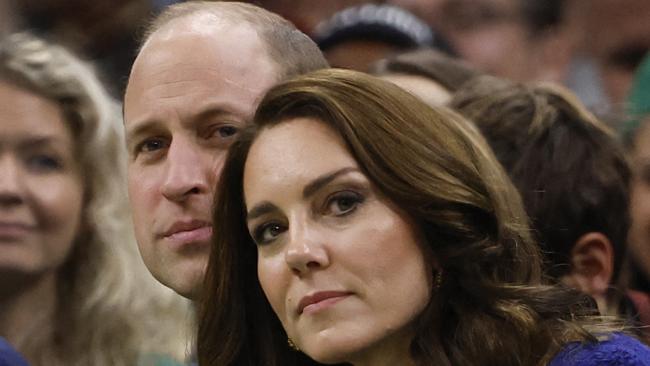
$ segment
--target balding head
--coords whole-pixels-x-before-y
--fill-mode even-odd
[[[224,2],[192,1],[171,6],[152,21],[145,32],[143,46],[154,33],[174,28],[168,26],[176,20],[188,17],[204,18],[203,26],[211,24],[227,24],[231,25],[245,23],[258,34],[271,60],[278,65],[279,78],[282,79],[315,70],[329,67],[317,45],[306,35],[285,19],[260,7],[245,3],[237,2]]]

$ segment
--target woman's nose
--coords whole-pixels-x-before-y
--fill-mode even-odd
[[[0,206],[10,206],[20,204],[23,200],[23,189],[25,182],[22,182],[19,164],[16,160],[10,156],[0,157]]]
[[[289,241],[286,247],[285,260],[289,268],[297,275],[304,275],[312,271],[327,267],[330,263],[328,252],[326,235],[323,231],[316,228],[306,220],[299,220],[289,227]]]

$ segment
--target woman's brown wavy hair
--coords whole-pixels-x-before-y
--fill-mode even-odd
[[[571,290],[543,285],[537,246],[532,240],[519,196],[481,136],[465,119],[445,108],[433,109],[392,84],[358,72],[330,69],[308,74],[283,83],[270,90],[258,108],[253,125],[233,146],[226,161],[214,206],[215,233],[199,315],[198,354],[200,365],[319,365],[289,348],[285,332],[264,296],[257,277],[257,249],[247,230],[245,200],[243,192],[243,173],[249,149],[260,131],[298,117],[316,118],[337,131],[365,174],[380,191],[415,220],[425,235],[432,257],[443,266],[445,280],[417,321],[419,329],[411,345],[411,355],[418,365],[543,365],[568,341],[596,340],[582,325],[592,322],[593,304]]]

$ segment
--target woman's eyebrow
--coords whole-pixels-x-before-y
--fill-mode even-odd
[[[272,203],[268,201],[263,201],[250,210],[247,214],[246,220],[249,221],[253,220],[263,215],[280,209]]]
[[[324,186],[339,176],[345,174],[352,172],[359,172],[359,169],[355,167],[347,167],[335,171],[330,173],[327,173],[315,179],[304,187],[303,192],[303,199],[308,198]]]
[[[338,177],[351,172],[359,172],[359,169],[355,167],[346,167],[335,171],[324,174],[307,184],[303,190],[303,198],[306,199],[315,193],[320,189]],[[266,214],[280,209],[274,204],[268,201],[264,201],[254,206],[247,214],[246,219],[248,222]]]
[[[66,145],[66,140],[62,138],[55,136],[44,135],[42,136],[38,136],[32,137],[19,141],[18,146],[20,150],[31,150],[40,148],[46,146]]]

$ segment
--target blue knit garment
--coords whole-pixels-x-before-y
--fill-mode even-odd
[[[609,339],[596,343],[583,344],[578,342],[568,344],[549,364],[549,366],[650,366],[650,348],[636,339],[626,335],[618,333],[612,335]]]
[[[28,363],[24,360],[22,356],[12,348],[10,344],[0,337],[0,366],[28,366]]]

